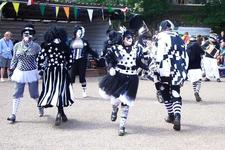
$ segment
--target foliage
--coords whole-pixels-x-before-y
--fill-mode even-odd
[[[201,12],[203,15],[204,16],[203,23],[210,26],[214,30],[218,32],[225,29],[225,0],[215,0],[211,2],[206,4],[201,11]]]
[[[149,18],[153,19],[167,12],[169,7],[168,2],[168,0],[144,0],[144,5],[143,3],[144,11],[144,16]]]

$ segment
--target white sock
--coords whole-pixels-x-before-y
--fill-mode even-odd
[[[15,99],[17,98],[13,99],[13,107],[12,114],[16,115],[19,105],[20,101],[20,98]]]

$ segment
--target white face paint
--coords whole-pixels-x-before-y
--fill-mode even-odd
[[[22,39],[26,42],[30,41],[29,40],[29,37],[26,37],[26,36]]]
[[[26,42],[32,41],[31,40],[33,36],[31,35],[30,35],[29,31],[27,31],[23,33],[23,40]]]
[[[133,40],[132,36],[128,36],[124,38],[124,45],[127,46],[131,46],[133,42]]]
[[[81,38],[82,32],[83,31],[79,30],[76,32],[76,38]]]

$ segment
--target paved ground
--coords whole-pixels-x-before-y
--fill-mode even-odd
[[[48,149],[57,150],[195,150],[224,150],[225,146],[225,78],[222,83],[212,82],[203,82],[202,87],[201,94],[204,101],[200,103],[195,102],[191,85],[188,81],[182,89],[183,102],[182,129],[180,132],[176,132],[172,129],[172,125],[164,122],[164,118],[166,114],[164,106],[156,101],[155,94],[155,90],[151,81],[147,81],[141,80],[137,97],[135,104],[130,111],[127,128],[128,132],[127,136],[121,137],[117,136],[117,132],[119,121],[112,123],[110,120],[111,106],[109,102],[100,98],[98,92],[98,80],[101,78],[88,78],[88,91],[89,97],[85,99],[81,98],[81,90],[79,85],[75,85],[76,103],[72,106],[66,109],[66,114],[70,120],[59,127],[55,127],[54,123],[56,112],[56,108],[50,108],[45,110],[45,117],[39,118],[37,114],[36,103],[30,99],[27,90],[26,91],[18,112],[17,117],[18,122],[13,125],[7,123],[6,119],[11,111],[11,96],[14,88],[14,84],[10,82],[0,83],[0,150],[50,150]]]

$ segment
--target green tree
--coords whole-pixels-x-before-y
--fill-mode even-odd
[[[225,29],[225,0],[215,0],[206,4],[201,11],[203,18],[203,23],[206,25],[210,26],[214,31],[218,32]]]

